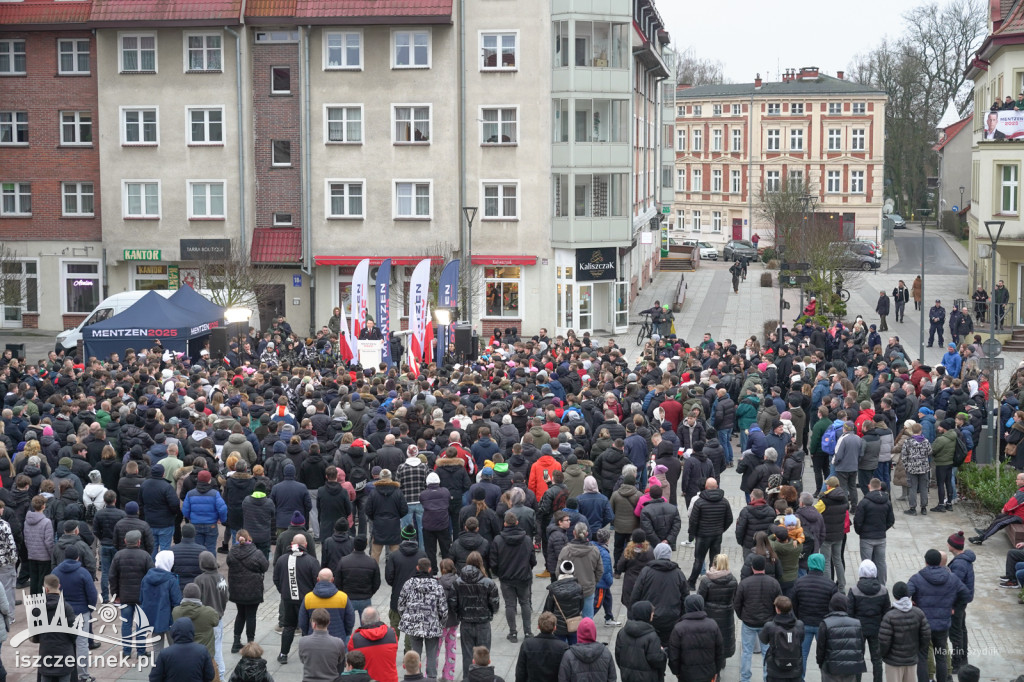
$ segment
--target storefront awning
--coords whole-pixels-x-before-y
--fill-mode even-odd
[[[472,264],[477,265],[510,266],[511,265],[536,265],[537,261],[537,256],[517,256],[495,255],[472,255]]]
[[[296,263],[301,260],[302,242],[301,229],[263,228],[254,229],[251,250],[251,261],[255,263]]]
[[[342,256],[314,255],[314,261],[315,265],[331,266],[355,266],[368,257],[361,256]],[[425,256],[412,256],[410,257],[391,257],[392,266],[413,266],[424,260]],[[387,257],[369,257],[370,266],[379,266]],[[444,263],[444,259],[438,256],[430,257],[432,264],[437,265]]]

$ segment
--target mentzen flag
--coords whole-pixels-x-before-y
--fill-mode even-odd
[[[382,261],[378,269],[375,285],[377,308],[377,321],[383,340],[381,359],[389,368],[393,366],[390,347],[390,294],[391,258]]]
[[[418,263],[412,274],[410,282],[409,308],[410,330],[417,343],[417,350],[416,357],[421,359],[424,346],[424,335],[425,327],[428,322],[429,308],[428,297],[431,260],[427,258]]]
[[[352,309],[351,333],[349,337],[350,348],[354,356],[358,358],[358,341],[360,333],[366,324],[368,299],[367,295],[369,259],[363,259],[356,267],[353,274],[351,291]]]
[[[458,300],[458,288],[460,261],[456,259],[446,264],[440,275],[437,305],[441,307],[456,308]],[[443,359],[449,345],[454,339],[454,324],[438,336],[438,351],[436,355],[439,362]]]

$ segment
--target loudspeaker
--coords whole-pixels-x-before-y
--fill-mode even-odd
[[[462,360],[471,360],[476,358],[475,337],[471,326],[458,324],[454,327],[455,333],[455,347],[456,353]]]
[[[222,359],[228,351],[228,332],[227,327],[216,327],[211,330],[209,342],[209,349],[211,358]]]

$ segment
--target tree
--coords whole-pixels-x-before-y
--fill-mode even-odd
[[[0,243],[0,294],[3,298],[4,306],[21,309],[28,293],[29,281],[23,274],[23,266],[22,261],[14,250],[8,244]],[[36,280],[32,280],[32,286],[36,287]]]
[[[200,286],[214,303],[225,308],[238,307],[256,309],[269,293],[269,288],[279,282],[279,276],[273,267],[252,262],[249,250],[241,246],[238,240],[232,239],[227,258],[215,258],[199,261]],[[269,326],[270,320],[261,320],[264,326]]]
[[[695,86],[726,83],[723,62],[699,57],[691,46],[677,56],[677,84]]]

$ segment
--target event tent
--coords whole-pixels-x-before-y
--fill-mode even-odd
[[[82,329],[86,357],[106,358],[112,353],[124,354],[127,348],[141,349],[150,347],[158,338],[166,350],[189,353],[189,341],[208,335],[212,329],[223,325],[223,313],[203,314],[192,308],[186,309],[152,291],[126,310],[106,320]],[[220,307],[212,306],[220,311]],[[199,298],[203,298],[193,292]]]
[[[215,304],[205,297],[194,290],[187,284],[182,284],[180,288],[171,295],[168,300],[178,306],[186,310],[191,311],[199,318],[209,321],[217,320],[223,321],[225,314],[225,309]]]

